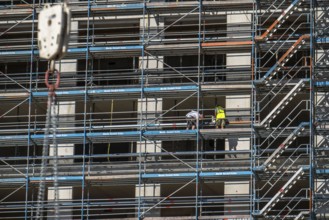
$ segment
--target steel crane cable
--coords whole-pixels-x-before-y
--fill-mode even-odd
[[[56,108],[56,99],[55,95],[52,95],[51,105],[52,109],[51,120],[52,127],[53,145],[53,176],[54,180],[53,182],[54,202],[54,210],[55,218],[56,220],[59,219],[59,202],[58,183],[58,148],[56,134],[57,129],[58,125],[58,120]]]
[[[40,177],[38,193],[37,202],[36,219],[43,219],[43,212],[45,196],[45,182],[44,180],[48,161],[47,157],[49,152],[49,138],[51,114],[51,109],[48,106],[47,112],[45,126],[44,138],[42,152],[42,157],[40,171]],[[52,99],[50,94],[48,94],[48,99],[47,106],[51,105]]]
[[[56,220],[59,219],[59,205],[58,182],[58,147],[57,143],[56,132],[58,124],[58,120],[56,108],[56,101],[55,90],[59,87],[60,81],[60,72],[54,68],[54,72],[52,72],[48,69],[45,75],[45,83],[48,89],[47,113],[46,117],[44,138],[43,145],[42,154],[42,158],[40,172],[40,178],[38,196],[37,208],[36,215],[36,219],[43,219],[43,213],[45,197],[46,184],[45,179],[48,161],[49,149],[49,137],[52,136],[53,158],[53,182],[54,204],[54,217]],[[57,78],[55,83],[51,83],[49,80],[50,73]]]

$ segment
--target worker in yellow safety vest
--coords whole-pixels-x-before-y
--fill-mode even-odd
[[[220,106],[218,106],[215,108],[216,124],[216,128],[219,128],[219,126],[222,130],[225,126],[226,122],[226,116],[224,108]]]

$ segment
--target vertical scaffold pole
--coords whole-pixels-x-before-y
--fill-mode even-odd
[[[145,55],[144,51],[145,43],[145,26],[146,8],[146,4],[145,0],[143,0],[143,12],[142,33],[142,40],[141,44],[143,47],[141,53],[142,60],[141,63],[141,69],[140,84],[141,88],[140,99],[141,105],[140,103],[139,124],[139,146],[136,148],[140,147],[139,151],[138,160],[139,175],[138,176],[138,208],[137,212],[138,218],[139,220],[143,219],[143,217],[141,213],[142,203],[141,195],[142,195],[141,189],[142,183],[142,155],[141,144],[143,140],[143,107],[144,87],[144,71]]]
[[[34,37],[35,17],[36,13],[35,6],[35,0],[33,0],[32,19],[31,41],[31,48],[30,63],[29,90],[29,104],[28,111],[29,116],[31,115],[32,107],[32,80],[33,70],[34,50]],[[28,117],[28,135],[27,148],[27,152],[26,157],[27,155],[26,164],[26,169],[25,190],[25,207],[24,220],[28,219],[28,215],[29,215],[28,211],[29,205],[28,207],[29,201],[28,203],[29,183],[29,177],[28,179],[29,173],[29,156],[30,152],[31,136],[31,129],[30,131],[31,123],[31,117]],[[33,215],[33,211],[31,211],[31,215]]]
[[[87,94],[88,85],[89,59],[89,46],[90,48],[89,41],[89,34],[90,16],[91,4],[91,0],[88,0],[87,9],[87,19],[86,48],[86,53],[85,57],[86,61],[85,66],[85,75],[84,80],[85,78],[84,92],[85,90],[84,97],[84,104],[83,129],[83,134],[84,132],[83,139],[83,144],[82,163],[82,167],[81,198],[81,220],[88,219],[89,219],[89,215],[85,219],[84,212],[85,192],[85,177],[86,155],[87,135],[87,103],[88,99]]]
[[[200,127],[200,123],[198,120],[197,124],[196,145],[196,167],[195,171],[196,173],[196,177],[195,182],[196,180],[195,186],[196,184],[195,191],[195,220],[199,219],[199,205],[198,207],[199,199],[199,158],[200,138],[200,133],[199,131]],[[202,38],[201,31],[202,10],[202,0],[199,0],[199,6],[198,14],[199,12],[198,19],[198,82],[197,103],[197,112],[200,112],[200,86],[201,68],[200,70],[201,64],[201,49],[202,51],[201,44],[201,36]]]
[[[254,126],[256,122],[256,117],[255,119],[256,113],[255,109],[256,103],[256,98],[254,80],[255,80],[256,60],[255,43],[255,39],[257,28],[257,4],[256,0],[253,0],[253,4],[252,27],[252,53],[251,66],[252,70],[251,75],[251,106],[252,104],[251,111],[251,142],[251,153],[250,158],[251,156],[250,165],[250,171],[251,169],[252,171],[255,166],[255,148],[254,150],[255,144],[255,135]],[[251,176],[250,199],[250,219],[253,219],[252,213],[256,210],[254,199],[256,198],[255,195],[255,180],[254,175]]]
[[[314,138],[315,134],[314,126],[315,118],[314,112],[315,104],[315,98],[316,94],[314,90],[314,84],[313,86],[314,78],[315,51],[314,49],[315,37],[314,39],[315,15],[316,17],[315,10],[315,4],[314,0],[310,0],[310,13],[309,11],[310,19],[310,106],[310,125],[309,123],[310,131],[310,141],[309,145],[310,147],[309,154],[310,152],[309,159],[310,163],[309,168],[309,177],[310,193],[309,198],[310,208],[309,213],[310,211],[310,216],[312,220],[315,218],[314,213],[314,183],[315,179],[314,172],[314,162],[315,158],[314,157],[314,152],[315,148],[314,147],[316,143]]]

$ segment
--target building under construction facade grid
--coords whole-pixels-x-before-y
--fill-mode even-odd
[[[51,108],[47,105],[48,93],[44,78],[49,63],[39,57],[38,40],[38,14],[46,3],[59,4],[63,1],[25,0],[0,0],[0,219],[141,219],[155,220],[214,219],[329,219],[328,157],[329,135],[328,129],[329,110],[329,2],[325,0],[154,0],[67,0],[72,15],[69,47],[64,59],[55,62],[56,68],[60,73],[60,85],[55,92],[56,103]],[[223,107],[229,122],[224,128],[216,127],[213,112],[217,106]],[[197,121],[195,129],[187,129],[186,114],[193,109],[205,117]]]

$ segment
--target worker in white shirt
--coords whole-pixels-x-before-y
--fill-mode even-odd
[[[196,127],[196,124],[200,125],[199,124],[199,120],[202,120],[203,119],[203,115],[198,113],[197,111],[193,110],[191,111],[190,112],[186,114],[187,126],[186,130],[192,129],[193,131]]]

